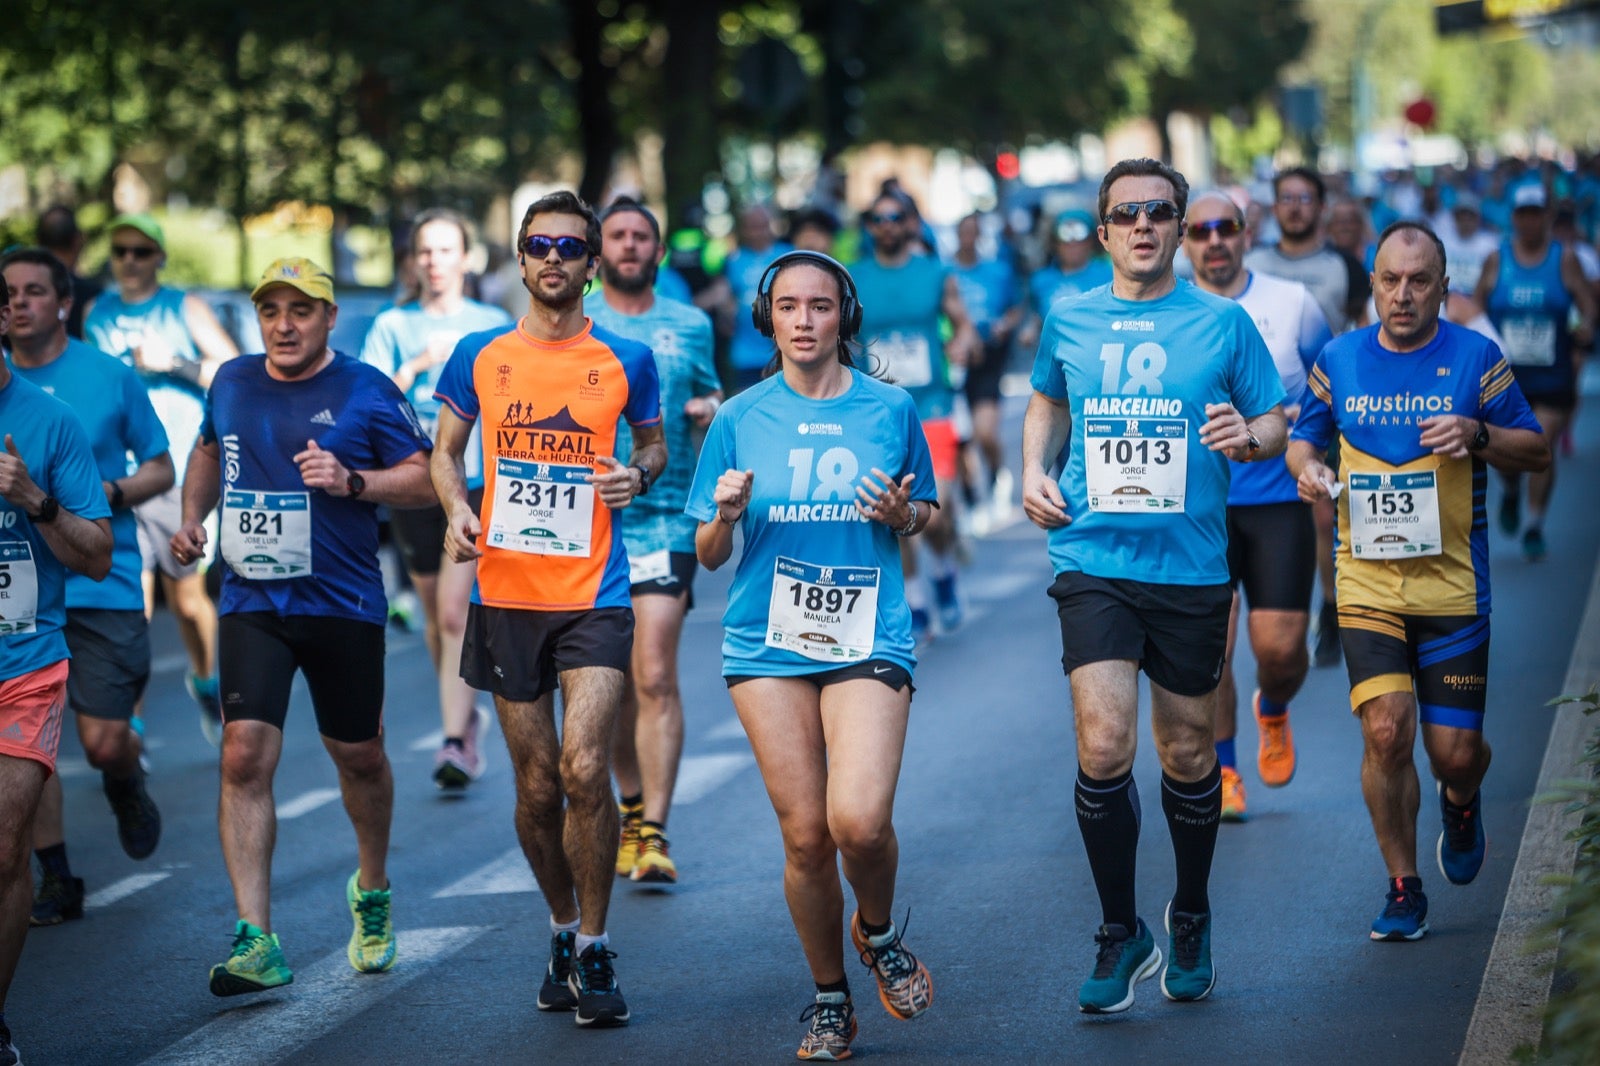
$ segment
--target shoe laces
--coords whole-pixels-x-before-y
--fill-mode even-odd
[[[803,1010],[799,1018],[801,1022],[811,1022],[811,1032],[819,1036],[842,1036],[846,1034],[853,1009],[849,999],[838,1002],[817,1000]]]
[[[569,931],[561,931],[552,936],[550,965],[547,972],[550,980],[559,983],[565,983],[571,972],[575,934]]]
[[[914,955],[902,946],[902,940],[905,928],[909,922],[909,910],[899,926],[895,927],[893,939],[877,948],[869,942],[859,951],[862,963],[873,970],[886,982],[893,982],[905,979],[917,971],[918,962]]]
[[[268,941],[269,934],[264,933],[252,934],[247,927],[241,924],[236,929],[230,956],[236,958],[250,955],[261,949]]]
[[[1414,892],[1405,889],[1391,888],[1386,895],[1386,904],[1383,917],[1396,918],[1408,917],[1416,913],[1420,908]]]
[[[1470,852],[1476,848],[1476,832],[1474,820],[1475,813],[1470,807],[1458,809],[1459,813],[1446,806],[1444,820],[1449,850],[1457,852]]]
[[[1123,948],[1132,940],[1132,934],[1122,939],[1114,937],[1107,926],[1102,925],[1095,934],[1094,939],[1098,947],[1093,976],[1097,980],[1111,977],[1121,959]]]
[[[666,855],[668,850],[668,842],[665,835],[658,833],[640,834],[639,841],[639,850],[641,854],[647,853]]]
[[[1175,960],[1179,969],[1192,970],[1198,967],[1204,939],[1205,918],[1202,916],[1174,913],[1172,917],[1172,938]]]
[[[577,957],[575,969],[583,989],[590,992],[610,992],[616,987],[614,973],[610,960],[616,958],[617,954],[602,945],[595,944]]]
[[[1269,757],[1280,757],[1287,753],[1287,715],[1274,717],[1266,716],[1258,720],[1261,741]]]
[[[384,938],[390,914],[390,899],[378,892],[364,892],[358,889],[359,897],[355,905],[357,916],[361,926],[361,934],[364,939],[377,938]]]

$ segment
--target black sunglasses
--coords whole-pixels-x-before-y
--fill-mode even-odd
[[[1145,214],[1152,224],[1176,220],[1179,216],[1178,206],[1170,200],[1158,199],[1149,201],[1120,203],[1110,207],[1103,220],[1107,224],[1130,226],[1136,224],[1141,213]]]
[[[881,224],[893,224],[902,222],[906,216],[900,212],[893,212],[889,213],[869,213],[865,216],[868,224],[876,225]]]
[[[1244,232],[1245,224],[1236,219],[1223,218],[1201,222],[1192,222],[1187,224],[1187,236],[1195,241],[1205,242],[1214,234],[1222,238],[1230,238]]]
[[[545,259],[553,246],[561,260],[570,261],[585,258],[589,255],[589,247],[584,239],[571,236],[552,237],[539,234],[531,234],[523,239],[522,248],[527,255],[537,259]]]
[[[130,246],[112,245],[111,251],[114,258],[122,258],[131,257],[141,260],[150,258],[158,254],[159,249],[147,246]]]

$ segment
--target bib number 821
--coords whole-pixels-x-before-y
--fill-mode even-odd
[[[283,532],[283,516],[279,513],[269,513],[262,511],[240,510],[239,515],[239,533],[246,535],[264,535],[271,534],[281,536]]]

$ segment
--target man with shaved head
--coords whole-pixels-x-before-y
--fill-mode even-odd
[[[1387,871],[1387,899],[1369,934],[1374,941],[1415,941],[1426,935],[1428,906],[1415,860],[1419,783],[1412,753],[1419,720],[1437,791],[1444,828],[1435,846],[1438,864],[1447,881],[1463,885],[1475,879],[1486,854],[1480,789],[1492,756],[1482,732],[1487,686],[1490,604],[1485,503],[1486,465],[1508,472],[1545,469],[1551,460],[1548,445],[1499,348],[1481,335],[1440,319],[1447,287],[1445,247],[1425,224],[1401,220],[1381,234],[1371,279],[1380,324],[1338,337],[1316,358],[1287,455],[1305,501],[1334,498],[1338,513],[1337,599],[1338,623],[1351,686],[1350,703],[1363,732],[1362,788]],[[1338,442],[1337,470],[1326,465],[1324,456]]]

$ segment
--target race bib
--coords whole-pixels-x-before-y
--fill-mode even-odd
[[[1557,324],[1550,317],[1514,317],[1504,320],[1499,329],[1502,339],[1507,362],[1514,366],[1548,367],[1554,365],[1556,359],[1557,341]]]
[[[1353,558],[1366,559],[1406,558],[1441,554],[1442,547],[1435,471],[1374,474],[1351,473],[1346,480]]]
[[[37,574],[30,544],[25,541],[0,541],[0,636],[27,634],[35,631],[38,600]]]
[[[826,663],[843,664],[869,659],[874,643],[880,570],[872,567],[842,567],[820,566],[781,556],[776,560],[765,645],[795,652],[807,658]]]
[[[926,337],[919,333],[905,333],[893,331],[880,336],[870,349],[882,368],[882,376],[894,384],[907,389],[929,385],[934,378],[929,345]]]
[[[1184,419],[1148,418],[1144,419],[1086,419],[1084,423],[1086,476],[1090,510],[1103,512],[1184,513],[1187,472],[1188,421]]]
[[[312,574],[312,531],[309,492],[275,493],[228,489],[224,495],[221,525],[221,553],[231,569],[241,577],[253,580],[270,580],[305,577]]]
[[[595,498],[594,487],[586,480],[592,473],[590,468],[525,462],[501,458],[497,460],[495,488],[486,544],[496,548],[543,555],[588,556],[590,552]]]
[[[662,549],[657,551],[634,556],[630,555],[630,584],[639,584],[669,577],[672,572],[670,549]]]

